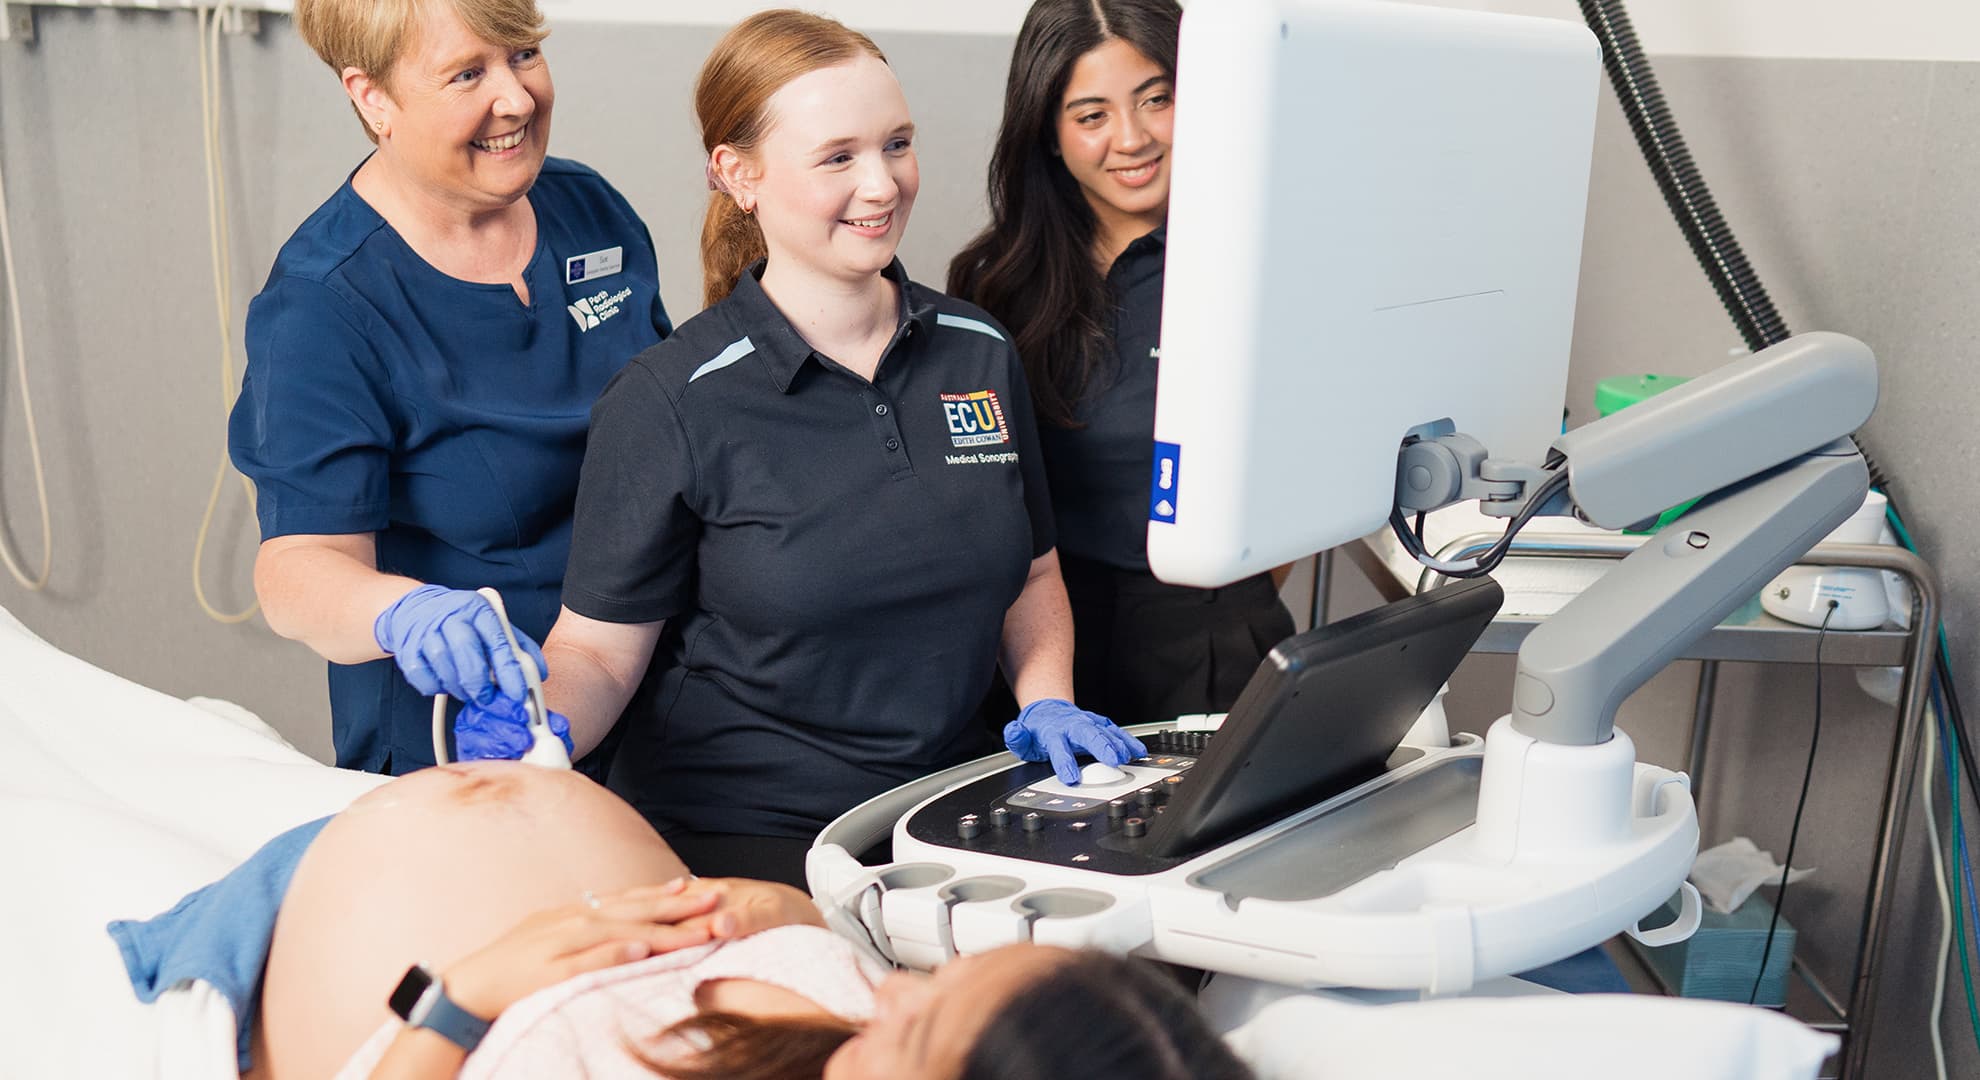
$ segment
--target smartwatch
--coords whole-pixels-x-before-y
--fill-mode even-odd
[[[423,965],[413,964],[388,999],[390,1009],[411,1027],[430,1029],[467,1052],[473,1052],[493,1022],[474,1016],[447,997],[439,976]]]

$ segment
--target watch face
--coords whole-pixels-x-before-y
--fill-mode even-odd
[[[413,1009],[433,981],[433,976],[423,966],[415,965],[409,969],[388,1000],[389,1008],[402,1019],[410,1020]]]

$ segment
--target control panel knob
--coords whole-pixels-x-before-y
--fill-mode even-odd
[[[957,835],[964,840],[973,840],[979,835],[981,826],[979,821],[973,814],[960,819],[957,828]]]
[[[1143,789],[1137,793],[1137,801],[1140,807],[1145,811],[1153,808],[1159,799],[1159,792],[1153,787]]]
[[[1035,811],[1026,813],[1022,819],[1022,827],[1025,832],[1037,832],[1043,829],[1045,822],[1043,815]]]
[[[1123,827],[1124,834],[1129,837],[1143,837],[1147,830],[1145,819],[1138,817],[1130,817],[1125,820]]]
[[[1011,816],[1008,808],[1000,806],[992,810],[990,818],[992,826],[998,829],[1008,828]]]
[[[1129,807],[1129,800],[1125,798],[1117,798],[1108,803],[1108,818],[1116,820],[1121,819],[1127,815]]]

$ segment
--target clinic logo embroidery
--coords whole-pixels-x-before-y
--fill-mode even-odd
[[[566,306],[581,332],[597,327],[603,322],[619,314],[625,301],[630,298],[632,289],[628,288],[615,293],[602,290],[592,296],[579,299]]]
[[[1011,437],[996,392],[988,389],[968,393],[939,395],[953,446],[960,448],[1010,442]]]

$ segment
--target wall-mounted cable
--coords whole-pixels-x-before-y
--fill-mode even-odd
[[[220,341],[220,382],[223,425],[239,391],[232,350],[233,300],[226,191],[220,141],[221,104],[219,42],[223,24],[233,4],[197,8],[200,97],[208,207],[211,259]],[[224,442],[195,544],[192,567],[192,585],[197,602],[205,615],[221,623],[236,624],[252,618],[259,610],[258,600],[239,612],[221,612],[208,600],[202,578],[203,557],[225,481],[232,470]],[[244,475],[239,478],[251,508],[254,504],[253,487]]]
[[[1938,735],[1948,783],[1950,830],[1946,869],[1951,882],[1951,894],[1954,912],[1954,938],[1965,993],[1969,1020],[1973,1030],[1976,1046],[1980,1046],[1980,999],[1976,999],[1969,956],[1969,943],[1961,911],[1980,912],[1980,903],[1976,903],[1971,886],[1962,883],[1971,879],[1971,860],[1964,828],[1954,747],[1958,737],[1950,723],[1942,693],[1945,684],[1935,679],[1932,688],[1934,714],[1938,721]]]
[[[1933,780],[1939,765],[1937,729],[1938,718],[1935,713],[1925,725],[1923,748],[1919,764],[1922,806],[1927,832],[1929,854],[1942,917],[1938,954],[1934,972],[1932,1004],[1928,1014],[1927,1023],[1936,1069],[1937,1080],[1948,1080],[1942,1025],[1953,935],[1959,913],[1953,908],[1944,862],[1946,850],[1942,842],[1933,800],[1935,796]]]
[[[49,582],[52,564],[52,524],[44,468],[30,391],[21,304],[19,298],[4,181],[4,172],[0,170],[0,268],[4,270],[13,344],[13,357],[16,368],[41,525],[40,537],[43,556],[38,572],[30,576],[23,568],[26,559],[17,557],[4,533],[0,531],[0,560],[11,577],[28,591],[40,591]]]

